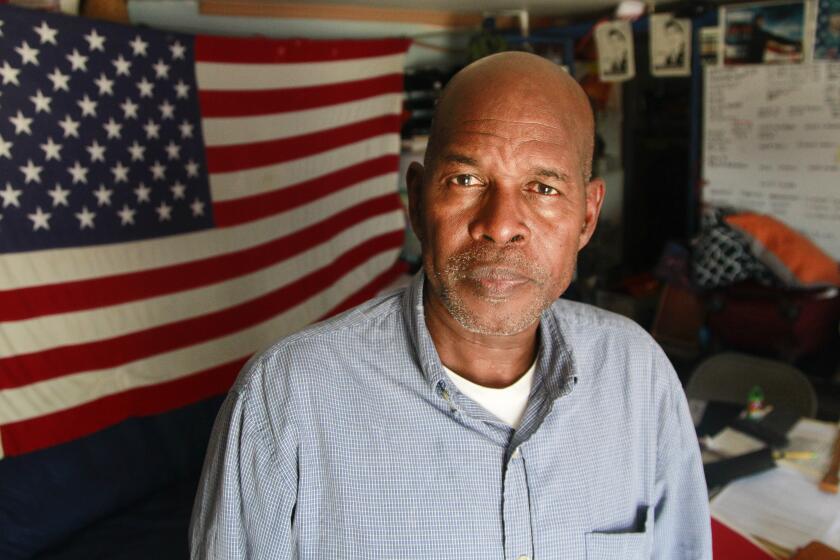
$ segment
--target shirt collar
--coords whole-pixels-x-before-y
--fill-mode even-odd
[[[544,311],[540,319],[539,346],[533,391],[541,391],[550,402],[569,393],[577,382],[576,371],[573,354],[566,344],[553,305]],[[432,390],[438,390],[441,383],[445,383],[448,378],[443,370],[439,356],[429,333],[425,321],[423,295],[425,276],[422,267],[412,280],[403,301],[405,321],[423,374]]]

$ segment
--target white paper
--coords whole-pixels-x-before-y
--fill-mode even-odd
[[[691,20],[687,18],[674,18],[671,13],[651,14],[649,21],[650,70],[652,75],[664,77],[673,76],[690,76],[691,49]]]
[[[734,457],[762,449],[766,447],[765,443],[758,439],[728,427],[727,427],[714,436],[706,438],[705,443],[706,447],[710,450],[726,457]]]
[[[820,491],[815,483],[795,472],[778,468],[738,480],[725,487],[711,502],[711,514],[741,532],[762,538],[770,542],[791,550],[804,546],[812,540],[819,540],[835,548],[840,548],[840,494],[828,494]]]
[[[599,79],[606,82],[623,81],[633,78],[635,74],[634,47],[632,29],[630,22],[619,20],[601,23],[595,28],[594,33],[598,55]]]
[[[789,444],[783,451],[811,451],[816,454],[812,459],[804,460],[779,460],[777,464],[785,468],[798,471],[814,483],[818,483],[823,477],[830,463],[834,440],[838,429],[836,424],[804,418],[798,421],[788,434]]]

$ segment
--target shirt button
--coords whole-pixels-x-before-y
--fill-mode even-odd
[[[530,558],[526,555],[521,555],[516,559],[519,560],[530,560]]]
[[[512,458],[518,458],[521,456],[520,447],[516,447],[512,454]],[[520,556],[518,560],[528,560],[528,556]]]

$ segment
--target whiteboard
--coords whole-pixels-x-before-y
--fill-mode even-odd
[[[827,253],[840,261],[840,63],[835,61],[792,65],[754,65],[705,68],[703,178],[702,199],[704,203],[741,208],[771,215],[808,236]]]

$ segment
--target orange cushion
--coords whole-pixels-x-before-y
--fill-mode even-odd
[[[809,287],[832,285],[840,285],[840,272],[837,261],[823,251],[809,239],[778,220],[766,215],[746,212],[730,215],[724,218],[730,226],[746,235],[750,240],[754,254],[784,281],[792,286]]]

